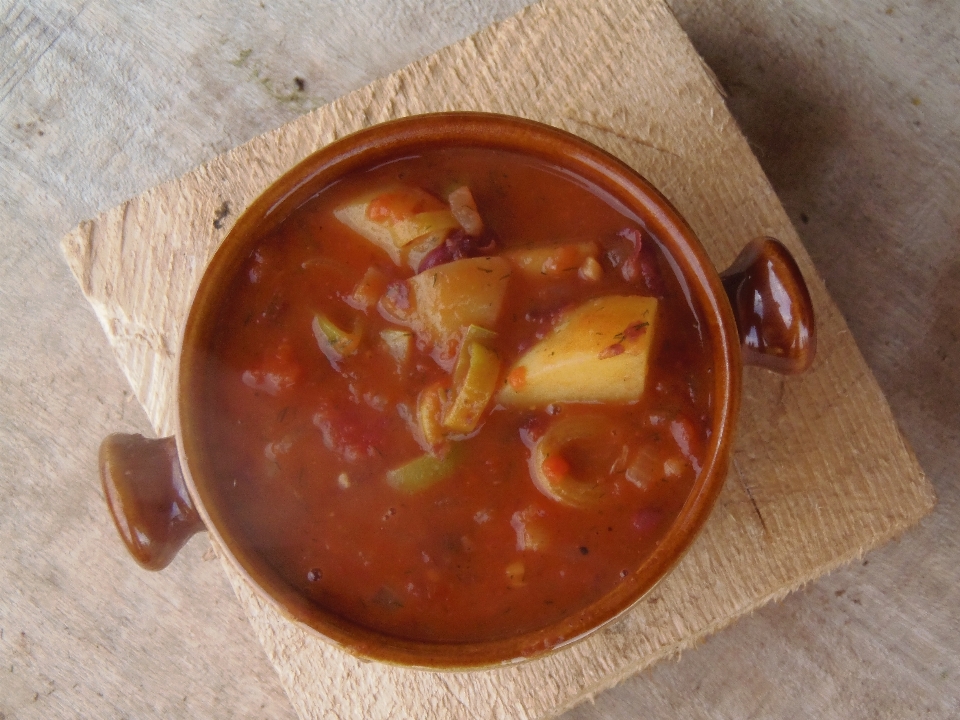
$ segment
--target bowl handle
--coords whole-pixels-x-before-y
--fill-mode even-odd
[[[815,318],[809,292],[795,260],[782,243],[771,237],[760,237],[747,244],[730,267],[720,275],[737,322],[744,364],[759,366],[786,374],[800,373],[811,366],[816,352]]]
[[[180,465],[175,438],[149,439],[137,434],[112,434],[102,441],[99,452],[100,475],[107,503],[117,528],[131,555],[146,569],[159,570],[167,566],[179,550],[193,534],[205,528],[187,491]]]

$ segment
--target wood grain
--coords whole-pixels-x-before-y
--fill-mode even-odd
[[[361,663],[283,619],[274,607],[259,600],[225,564],[236,592],[300,717],[547,717],[690,645],[743,615],[902,532],[932,508],[933,492],[899,433],[875,381],[748,146],[730,116],[713,79],[666,7],[658,2],[552,0],[539,5],[214,159],[186,176],[157,187],[80,226],[62,240],[68,263],[97,314],[131,385],[159,434],[171,432],[175,351],[192,295],[207,261],[239,213],[279,174],[315,149],[353,130],[393,117],[446,109],[478,109],[522,115],[570,130],[616,154],[655,183],[687,218],[719,267],[731,261],[745,240],[762,233],[777,236],[793,251],[810,285],[819,320],[820,356],[810,374],[786,380],[761,371],[747,370],[739,437],[729,477],[714,514],[688,555],[656,591],[616,624],[555,655],[517,667],[470,673],[429,673]]]

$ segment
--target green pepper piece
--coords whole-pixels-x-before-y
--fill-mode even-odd
[[[460,445],[454,444],[443,458],[428,454],[423,455],[397,468],[390,470],[386,473],[386,482],[395,489],[408,494],[414,494],[425,490],[449,476],[459,465],[463,456],[463,450]]]

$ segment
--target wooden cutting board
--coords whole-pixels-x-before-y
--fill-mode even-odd
[[[742,616],[901,533],[933,508],[934,493],[897,428],[884,398],[746,142],[723,103],[722,91],[664,4],[658,0],[548,0],[223,155],[183,177],[157,187],[77,227],[62,240],[67,260],[103,325],[123,369],[159,435],[172,433],[176,350],[193,292],[208,261],[236,218],[269,183],[312,151],[352,131],[395,117],[439,110],[484,110],[524,116],[571,131],[617,155],[656,184],[690,222],[717,266],[726,267],[747,240],[762,233],[779,237],[795,255],[809,283],[818,316],[819,356],[811,372],[791,379],[747,368],[739,431],[727,483],[702,534],[673,573],[620,620],[575,646],[521,666],[476,672],[440,673],[410,670],[359,661],[284,618],[224,563],[236,593],[301,718],[539,718],[552,716],[665,657],[673,655]]]

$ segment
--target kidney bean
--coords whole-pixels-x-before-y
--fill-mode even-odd
[[[648,291],[655,297],[663,297],[665,289],[663,279],[659,269],[655,252],[650,242],[643,242],[643,236],[640,230],[633,228],[624,228],[617,235],[628,240],[633,244],[633,253],[623,262],[622,271],[625,279],[629,282],[633,282],[642,279]]]
[[[480,236],[472,236],[461,230],[454,230],[447,237],[442,244],[424,256],[418,268],[418,272],[423,272],[439,265],[465,258],[485,256],[495,252],[497,245],[496,235],[491,231],[486,231]]]

